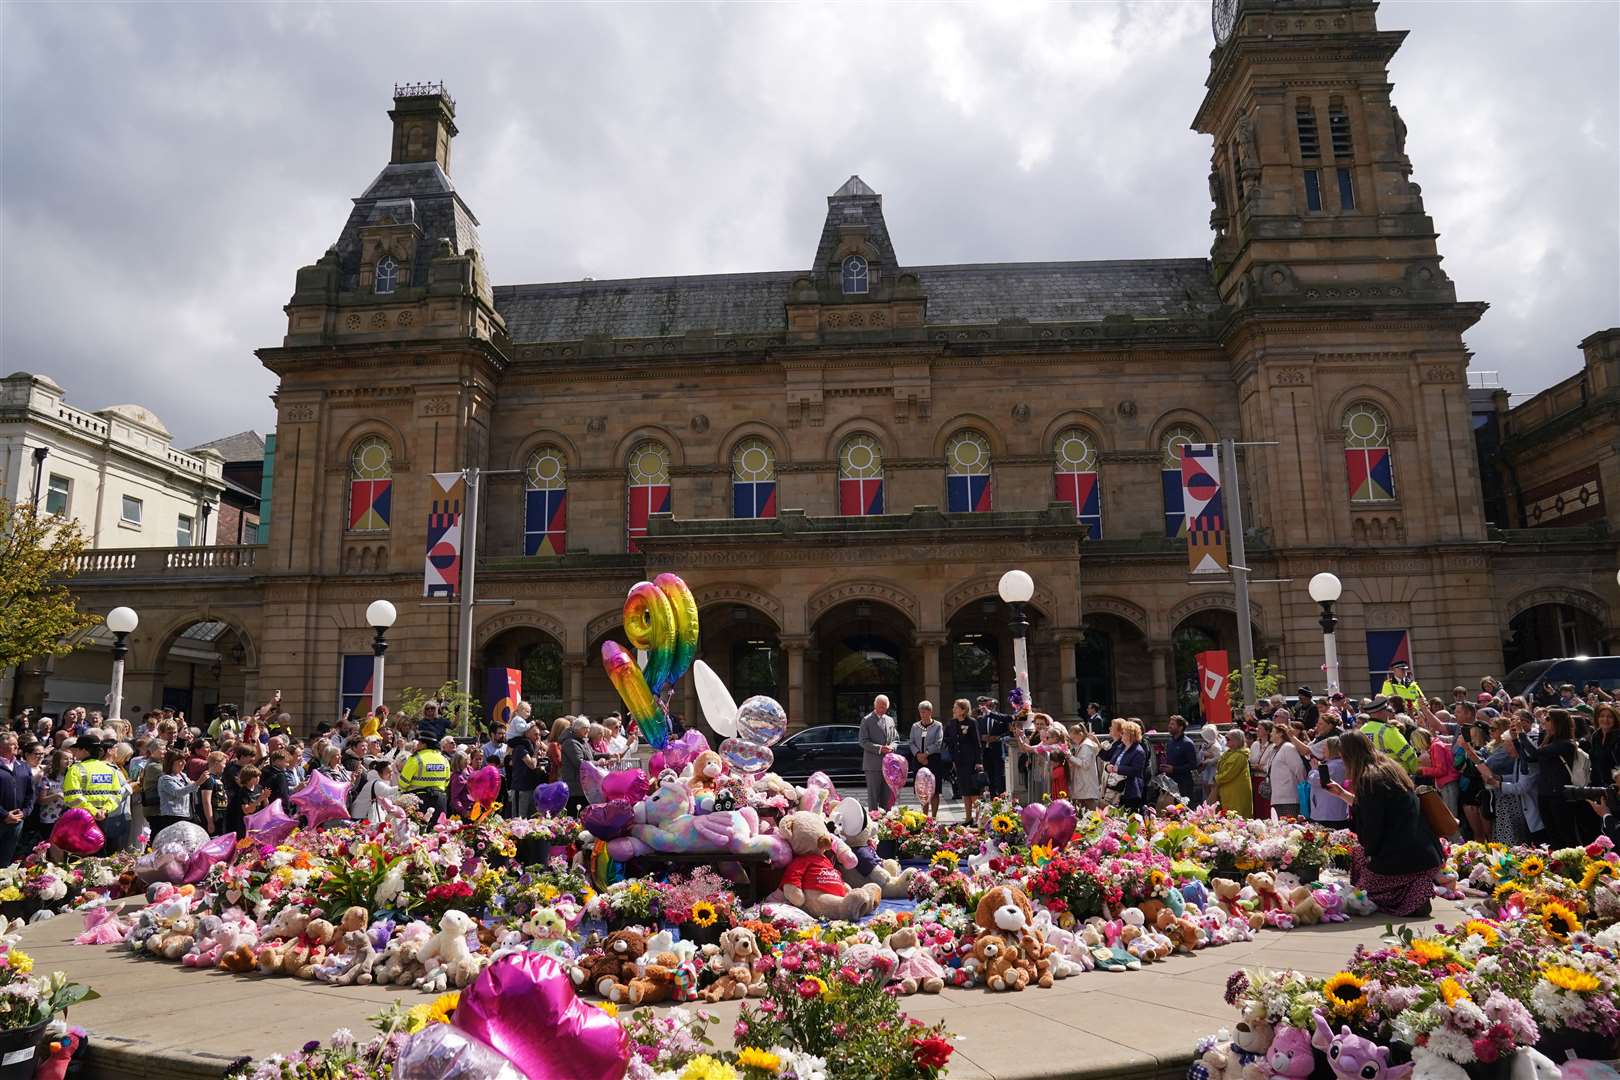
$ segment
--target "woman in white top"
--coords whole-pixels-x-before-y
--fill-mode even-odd
[[[399,797],[399,787],[392,783],[393,763],[386,759],[372,761],[372,766],[367,773],[367,779],[356,795],[351,809],[354,819],[381,823],[387,816],[384,801],[393,801]]]
[[[1286,723],[1277,723],[1272,730],[1273,748],[1268,765],[1272,810],[1279,817],[1297,817],[1300,812],[1298,785],[1306,779],[1307,765],[1302,755],[1287,737],[1289,733]]]
[[[1216,780],[1216,770],[1219,759],[1225,750],[1224,737],[1214,723],[1205,723],[1199,730],[1201,742],[1199,753],[1200,768],[1199,775],[1204,804],[1217,803]]]
[[[1100,804],[1103,794],[1103,781],[1099,761],[1101,745],[1087,724],[1077,724],[1070,727],[1069,776],[1070,799],[1078,806],[1084,809],[1094,809]]]

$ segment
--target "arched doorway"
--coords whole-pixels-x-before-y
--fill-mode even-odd
[[[481,667],[486,668],[515,668],[522,673],[522,698],[532,706],[532,718],[548,721],[566,713],[566,693],[562,646],[553,635],[536,627],[518,626],[501,631],[486,644],[481,655]],[[482,691],[482,682],[474,689]]]
[[[256,705],[247,701],[247,678],[248,644],[240,631],[227,622],[216,620],[196,620],[185,626],[172,636],[155,665],[160,674],[161,700],[150,704],[184,712],[188,721],[206,724],[216,715],[221,704],[232,704],[249,712]],[[129,705],[148,706],[146,702],[130,702]]]
[[[1548,602],[1529,607],[1513,618],[1509,625],[1509,637],[1504,646],[1504,658],[1509,671],[1521,664],[1532,660],[1602,654],[1604,650],[1603,628],[1599,620],[1587,611],[1567,604]]]
[[[1171,689],[1171,707],[1192,722],[1201,722],[1196,655],[1202,651],[1225,650],[1234,685],[1241,683],[1237,618],[1233,612],[1217,609],[1206,609],[1187,616],[1176,628],[1172,635],[1174,679]],[[1265,658],[1264,639],[1259,627],[1251,624],[1251,635],[1257,659]]]
[[[720,676],[737,702],[758,694],[767,695],[786,705],[787,676],[783,654],[776,625],[766,614],[746,604],[722,602],[703,607],[700,612],[700,657]]]
[[[947,662],[943,675],[945,697],[949,700],[990,696],[1004,707],[1008,693],[1016,683],[1009,606],[995,597],[984,597],[962,605],[947,621]],[[1031,688],[1036,707],[1055,714],[1061,710],[1060,697],[1050,691],[1060,677],[1054,656],[1048,655],[1044,614],[1032,604],[1025,605],[1025,613],[1030,625],[1027,632]]]
[[[1080,714],[1087,715],[1087,704],[1096,702],[1107,716],[1150,716],[1153,703],[1152,664],[1143,632],[1127,618],[1106,611],[1084,615],[1081,635],[1075,646],[1076,698]]]
[[[635,651],[629,644],[620,622],[614,622],[611,629],[596,635],[590,642],[585,652],[582,685],[582,708],[584,715],[594,719],[616,712],[623,714],[625,706],[608,678],[601,659],[602,644],[611,639],[635,656]],[[683,712],[679,697],[669,707],[678,714]]]
[[[915,713],[916,692],[911,661],[913,628],[903,612],[875,600],[854,600],[833,607],[817,620],[814,629],[817,701],[811,708],[812,723],[857,723],[871,708],[874,697],[885,694],[903,733]]]

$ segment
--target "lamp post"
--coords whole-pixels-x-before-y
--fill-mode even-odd
[[[109,720],[121,720],[125,658],[128,650],[126,638],[138,627],[138,614],[129,607],[120,606],[111,610],[105,618],[106,627],[114,634],[112,679],[109,701]]]
[[[1336,648],[1336,628],[1338,620],[1333,607],[1342,594],[1342,582],[1331,572],[1322,572],[1313,576],[1308,585],[1309,596],[1322,607],[1319,623],[1323,633],[1326,676],[1330,693],[1339,689],[1339,663]]]
[[[1021,570],[1016,569],[1005,572],[998,584],[998,595],[1011,609],[1010,626],[1013,638],[1014,653],[1015,683],[1022,692],[1026,703],[1030,702],[1027,642],[1026,637],[1030,625],[1025,610],[1025,604],[1033,597],[1034,585],[1031,575]]]
[[[396,622],[397,614],[395,606],[386,600],[375,600],[368,606],[366,614],[367,622],[374,628],[373,654],[372,707],[373,711],[383,703],[385,683],[385,654],[387,649],[386,632]]]

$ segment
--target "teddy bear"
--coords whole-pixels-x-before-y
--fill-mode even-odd
[[[1210,887],[1214,895],[1214,900],[1225,912],[1230,921],[1243,921],[1253,930],[1260,930],[1265,924],[1265,917],[1257,911],[1253,911],[1242,903],[1244,886],[1231,879],[1225,878],[1213,878]]]
[[[895,956],[897,962],[891,977],[899,986],[903,994],[923,993],[936,994],[943,990],[946,973],[944,968],[935,958],[931,950],[921,944],[917,930],[913,925],[896,928],[884,941],[884,947]]]
[[[1020,964],[1017,947],[1009,937],[997,932],[982,932],[975,937],[971,957],[975,969],[984,985],[994,991],[1022,991],[1029,983],[1027,970]]]
[[[1338,888],[1331,886],[1325,886],[1312,891],[1312,896],[1322,911],[1321,923],[1341,923],[1349,920],[1344,910],[1344,898]]]
[[[379,957],[366,930],[350,930],[343,934],[341,951],[333,954],[334,964],[317,974],[322,981],[341,986],[354,985],[370,985],[374,980],[373,970]]]
[[[1295,926],[1305,926],[1316,925],[1322,922],[1324,913],[1310,888],[1301,885],[1291,891],[1286,898],[1289,905]]]
[[[916,868],[902,869],[894,859],[879,859],[876,851],[877,827],[869,812],[853,798],[845,798],[833,812],[841,837],[855,856],[855,865],[843,868],[843,876],[848,885],[859,886],[874,882],[879,885],[884,899],[907,899]]]
[[[207,914],[199,919],[194,946],[180,959],[185,967],[215,967],[222,952],[221,942],[225,929],[224,921],[219,915]]]
[[[1159,959],[1155,944],[1146,937],[1142,927],[1134,922],[1122,920],[1119,936],[1119,941],[1124,950],[1141,965],[1151,964]],[[1132,911],[1130,913],[1140,917],[1140,913]]]
[[[432,935],[432,931],[426,922],[415,920],[397,929],[382,951],[373,970],[374,982],[378,985],[411,985],[424,972],[416,958],[417,952]]]
[[[1016,886],[1000,885],[991,888],[981,897],[975,912],[975,924],[981,932],[993,931],[1005,934],[1017,948],[1019,964],[1028,972],[1028,981],[1049,989],[1053,982],[1049,957],[1056,951],[1045,942],[1035,924],[1033,910],[1026,895]]]
[[[638,975],[637,962],[646,952],[646,937],[640,930],[624,929],[610,934],[598,949],[581,957],[569,973],[576,988],[590,988],[602,997],[611,999],[616,987],[621,993],[627,992],[629,980]]]
[[[1269,1048],[1273,1037],[1272,1025],[1256,1010],[1250,1009],[1234,1028],[1229,1041],[1223,1041],[1207,1050],[1202,1057],[1202,1063],[1208,1071],[1210,1080],[1243,1080],[1245,1067],[1260,1060]]]
[[[523,944],[522,951],[540,952],[566,963],[571,962],[575,955],[567,923],[563,915],[555,907],[539,906],[532,910],[522,924],[519,939]]]
[[[852,888],[842,878],[828,854],[835,849],[835,839],[821,815],[805,811],[787,814],[778,825],[778,831],[791,846],[794,855],[788,866],[779,889],[767,900],[787,903],[818,919],[838,919],[854,921],[876,909],[882,898],[882,887],[875,882]]]
[[[1244,1070],[1244,1080],[1272,1080],[1277,1077],[1286,1080],[1307,1080],[1314,1072],[1315,1060],[1310,1035],[1304,1031],[1286,1024],[1277,1025],[1266,1052],[1256,1061],[1249,1063]]]
[[[1196,923],[1186,915],[1178,916],[1168,908],[1160,911],[1156,924],[1156,930],[1171,942],[1173,952],[1191,954],[1200,946],[1202,934]]]
[[[148,950],[166,960],[180,960],[196,944],[199,921],[188,913],[174,916],[168,921],[168,925],[161,934],[148,939],[147,944]]]
[[[672,952],[654,952],[647,951],[638,959],[633,976],[625,983],[615,983],[604,996],[614,1003],[627,1003],[631,1005],[655,1004],[671,1000],[677,995],[678,981],[677,976],[681,961],[679,956]]]
[[[706,968],[718,976],[700,995],[709,1003],[764,996],[767,988],[765,979],[759,970],[761,955],[755,932],[747,927],[735,927],[722,932],[717,952],[706,963]]]
[[[714,796],[717,783],[725,771],[723,759],[716,751],[704,750],[693,759],[688,777],[685,782],[693,797],[700,799],[705,796]]]
[[[316,971],[325,960],[329,947],[337,937],[338,929],[331,921],[316,917],[308,922],[305,932],[289,950],[286,960],[288,968],[287,973],[296,977],[308,980],[313,979]]]
[[[465,987],[483,967],[483,958],[471,950],[467,938],[477,927],[476,921],[459,909],[449,909],[441,917],[438,930],[417,951],[416,960],[424,969],[423,975],[416,980],[417,988],[440,994],[452,987]]]

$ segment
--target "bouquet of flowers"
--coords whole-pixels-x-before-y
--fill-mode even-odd
[[[687,875],[678,875],[667,881],[655,882],[652,887],[660,897],[664,920],[674,924],[693,924],[704,930],[713,930],[714,934],[734,926],[740,906],[729,884],[710,867],[700,866]]]
[[[72,1005],[99,997],[96,992],[81,984],[69,982],[66,975],[59,971],[46,975],[34,974],[34,961],[27,953],[8,947],[0,955],[0,1030],[16,1030],[43,1024]]]

